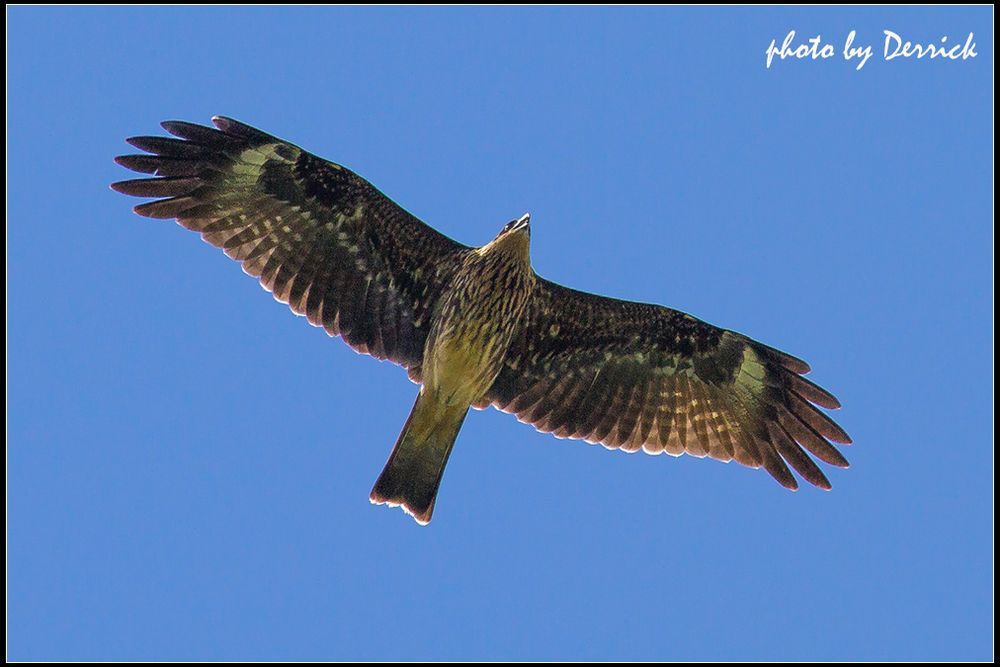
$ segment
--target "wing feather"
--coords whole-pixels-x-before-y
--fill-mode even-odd
[[[215,117],[214,128],[181,121],[166,121],[161,126],[174,137],[132,137],[126,142],[149,154],[119,156],[115,162],[136,172],[155,176],[118,182],[111,187],[124,194],[158,199],[135,207],[137,214],[155,218],[174,219],[235,260],[278,300],[332,335],[341,335],[354,349],[402,364],[419,381],[419,366],[434,306],[468,249],[435,231],[392,202],[368,182],[342,166],[318,158],[289,143],[231,119]]]
[[[687,454],[763,468],[789,490],[798,488],[792,469],[816,487],[830,489],[829,481],[807,452],[835,466],[847,466],[846,458],[829,442],[851,443],[845,431],[816,407],[836,408],[841,405],[833,395],[800,376],[810,368],[804,361],[734,332],[719,329],[683,313],[659,306],[615,300],[579,292],[538,278],[524,332],[515,338],[503,367],[487,397],[492,404],[545,431],[632,452]]]

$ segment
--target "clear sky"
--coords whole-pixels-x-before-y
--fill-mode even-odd
[[[991,659],[993,573],[992,9],[408,8],[62,8],[8,7],[7,279],[8,657],[15,660],[246,659],[748,659]],[[164,118],[207,122],[213,114],[230,115],[353,168],[422,219],[463,243],[482,244],[524,210],[532,213],[534,266],[543,276],[592,292],[670,305],[803,357],[845,407],[835,415],[854,439],[850,470],[826,469],[835,489],[785,492],[763,472],[707,460],[629,455],[543,435],[496,410],[470,413],[450,462],[431,526],[422,529],[402,512],[369,505],[368,495],[418,391],[399,368],[358,355],[276,303],[222,254],[171,222],[142,219],[107,185],[128,175],[111,161],[131,135],[157,133]],[[978,57],[964,61],[882,59],[883,28],[912,41],[960,43],[973,31]],[[766,48],[790,30],[834,44],[834,58],[765,62]],[[860,72],[840,54],[849,31],[876,51]]]

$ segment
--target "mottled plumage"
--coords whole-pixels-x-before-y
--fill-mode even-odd
[[[208,243],[221,248],[278,299],[332,335],[341,335],[355,350],[402,364],[416,380],[434,307],[469,249],[427,227],[354,173],[250,127],[227,119],[215,118],[219,131],[185,122],[164,122],[163,127],[179,138],[133,137],[127,142],[154,155],[126,155],[115,160],[124,167],[161,177],[114,183],[113,188],[125,194],[165,198],[135,207],[135,213],[152,218],[176,218],[183,227],[199,232]]]
[[[372,501],[400,505],[424,524],[430,520],[441,475],[468,408],[494,405],[543,431],[625,450],[703,456],[765,468],[783,487],[798,488],[788,465],[816,487],[831,488],[824,474],[805,450],[826,463],[846,468],[848,462],[830,442],[849,443],[849,436],[817,407],[840,408],[834,396],[802,377],[810,368],[802,360],[663,306],[622,301],[571,290],[538,277],[530,266],[528,215],[512,222],[489,244],[477,249],[458,244],[419,221],[351,171],[234,120],[215,117],[216,129],[172,120],[162,126],[178,138],[138,137],[127,141],[150,154],[118,157],[118,164],[155,177],[114,183],[119,193],[161,198],[134,208],[139,215],[175,219],[236,260],[279,300],[360,351],[401,364],[421,387],[415,406],[372,493]]]

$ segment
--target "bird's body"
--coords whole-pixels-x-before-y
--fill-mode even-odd
[[[422,367],[424,387],[441,395],[446,402],[470,404],[482,400],[500,371],[512,338],[523,326],[523,315],[534,285],[534,276],[528,256],[528,234],[526,225],[523,231],[505,233],[487,245],[467,252],[461,267],[443,294],[427,340]],[[522,220],[527,225],[527,214]]]
[[[421,523],[429,522],[440,479],[455,439],[470,405],[483,400],[501,369],[512,339],[524,326],[523,315],[535,283],[528,255],[528,218],[526,214],[518,222],[523,226],[514,231],[506,230],[491,243],[465,252],[461,266],[443,293],[433,318],[421,365],[423,385],[410,416],[371,495],[372,501],[402,506]]]
[[[116,191],[139,196],[166,197],[135,208],[148,217],[174,218],[237,261],[279,300],[360,351],[401,364],[422,389],[371,496],[372,501],[401,506],[422,523],[429,522],[444,467],[469,408],[493,405],[546,432],[625,450],[703,456],[764,468],[786,488],[798,488],[788,464],[817,487],[829,488],[829,481],[802,448],[828,463],[846,468],[847,462],[829,441],[850,443],[847,433],[812,405],[840,407],[835,397],[800,376],[810,367],[792,356],[670,308],[606,298],[569,289],[539,278],[530,265],[528,215],[510,222],[493,241],[479,248],[460,245],[421,223],[351,171],[234,120],[214,118],[218,130],[180,122],[163,123],[178,139],[138,137],[128,141],[153,155],[122,156],[119,164],[158,177],[114,183]]]

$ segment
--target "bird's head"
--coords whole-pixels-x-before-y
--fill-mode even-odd
[[[530,214],[526,213],[519,218],[512,220],[506,224],[496,238],[499,239],[508,236],[512,237],[519,235],[530,240]]]
[[[507,223],[493,240],[480,249],[484,252],[500,252],[513,254],[527,258],[529,253],[530,237],[530,215],[526,212],[524,215]]]

